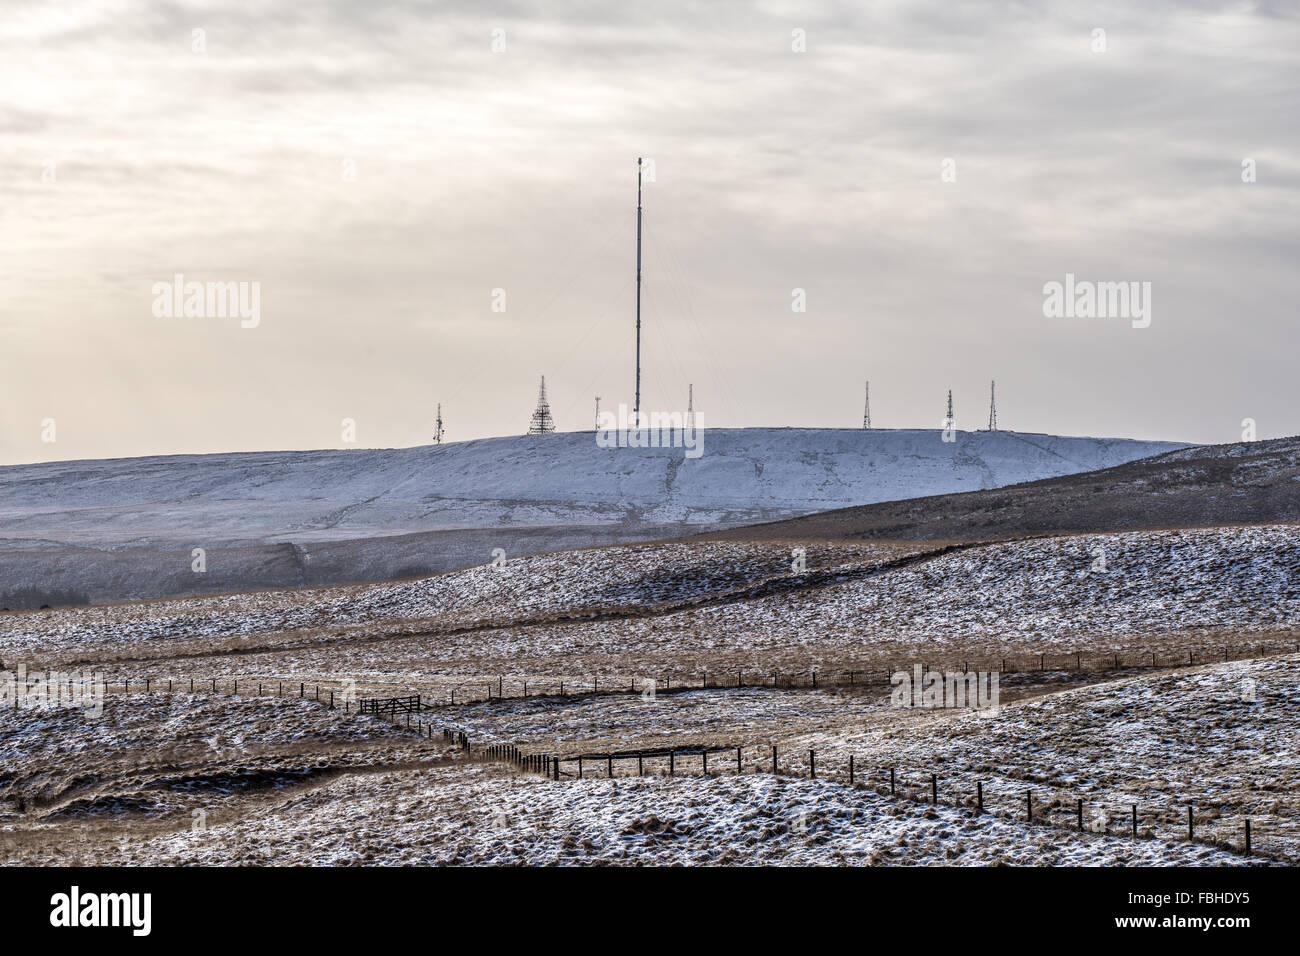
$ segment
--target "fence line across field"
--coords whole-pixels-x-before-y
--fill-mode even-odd
[[[614,776],[614,765],[636,759],[638,775],[644,774],[647,760],[667,761],[668,774],[676,775],[678,758],[700,757],[700,771],[709,775],[708,754],[736,753],[736,773],[745,773],[742,744],[632,749],[564,756],[550,751],[527,753],[514,743],[487,743],[475,751],[467,734],[458,728],[443,728],[439,733],[445,742],[451,743],[476,759],[502,761],[555,780],[582,778],[587,764],[604,764],[608,776]],[[276,696],[283,697],[288,684],[290,696],[317,701],[328,708],[335,708],[335,690],[317,683],[309,685],[306,681],[275,681],[209,677],[177,679],[143,678],[119,683],[125,693],[130,693],[132,685],[147,692],[166,692],[219,693],[224,685],[232,695],[239,695],[241,682],[250,696],[266,696],[263,689],[275,684]],[[452,705],[427,701],[420,694],[383,698],[359,698],[354,708],[351,700],[343,699],[343,712],[374,714],[395,721],[404,715],[406,728],[427,739],[435,738],[434,724],[423,720],[421,714],[438,711]],[[870,679],[867,671],[842,670],[840,684],[819,680],[814,670],[808,684],[778,684],[775,674],[771,683],[743,684],[743,670],[738,672],[736,683],[709,683],[707,672],[701,672],[700,685],[682,683],[674,687],[656,687],[656,692],[671,693],[715,689],[778,687],[788,689],[862,685]],[[484,682],[488,697],[462,703],[479,703],[492,700],[516,700],[528,697],[576,697],[638,693],[635,678],[629,685],[607,683],[603,692],[597,677],[589,690],[580,690],[571,682],[560,682],[558,694],[545,692],[527,694],[528,682],[523,682],[524,696],[505,695],[503,679],[496,681],[499,693],[493,696],[491,683]],[[924,785],[915,794],[900,780],[895,767],[888,768],[889,780],[887,787],[869,775],[859,773],[854,757],[849,755],[845,775],[849,786],[863,787],[896,799],[924,799]],[[1184,801],[1187,815],[1186,839],[1236,852],[1295,862],[1286,856],[1260,852],[1252,843],[1250,818],[1242,818],[1239,844],[1196,836],[1196,823],[1192,801]],[[1026,789],[1023,805],[1025,822],[1057,826],[1061,825],[1035,814],[1035,806],[1046,810],[1063,805],[1060,798],[1035,804],[1033,789]],[[1129,807],[1132,838],[1163,839],[1154,832],[1155,823],[1170,818],[1166,809],[1143,834],[1139,824],[1138,804]],[[990,810],[982,781],[977,781],[974,793],[950,805],[972,807],[976,814]],[[939,805],[939,779],[936,773],[929,776],[930,804]],[[817,779],[816,750],[808,750],[807,774],[810,779]],[[1077,828],[1083,832],[1084,800],[1076,796],[1075,813]],[[777,747],[771,746],[771,773],[791,775],[779,766]],[[1189,651],[1188,658],[1163,666],[1174,667],[1196,663],[1194,651]],[[1261,644],[1246,650],[1257,650],[1255,657],[1269,656],[1270,646]],[[1116,669],[1131,669],[1117,653],[1112,658]],[[1273,654],[1292,652],[1299,649],[1288,646],[1270,649]],[[1039,670],[1046,670],[1048,661],[1045,654],[1038,655]],[[1083,656],[1075,652],[1076,667],[1065,669],[1082,670]],[[1154,652],[1143,652],[1150,655],[1150,667],[1161,667]],[[1006,666],[1009,659],[1000,661],[1002,673],[1017,673]],[[886,682],[894,670],[876,669]],[[85,682],[70,682],[66,686],[85,686]],[[1230,660],[1228,649],[1224,649],[1222,660]],[[937,669],[922,665],[926,673]],[[1148,809],[1143,815],[1154,816]],[[15,710],[20,704],[15,696]],[[726,768],[728,763],[714,764]],[[1216,654],[1212,662],[1221,660]],[[855,679],[860,673],[864,680]]]
[[[801,671],[740,668],[717,671],[701,670],[696,677],[593,678],[589,681],[530,679],[467,681],[451,689],[447,697],[419,694],[417,711],[482,703],[551,697],[574,698],[631,694],[677,694],[703,690],[762,690],[836,689],[890,685],[892,675],[920,666],[922,674],[971,674],[971,659],[935,665],[928,662],[909,662],[901,666],[839,669],[823,672],[811,668]],[[1071,653],[1050,655],[1045,651],[1031,656],[975,660],[975,673],[1021,674],[1044,673],[1110,673],[1118,671],[1170,668],[1256,659],[1300,651],[1300,645],[1258,644],[1207,654],[1205,648],[1189,649],[1186,655],[1160,657],[1156,651],[1129,651],[1098,654]],[[307,697],[334,705],[334,695],[347,690],[340,682],[328,683],[236,677],[170,678],[143,678],[104,681],[105,692],[139,690],[240,695],[241,684],[246,696]],[[355,698],[359,703],[368,700],[403,700],[399,696],[391,698]],[[68,681],[65,686],[85,686],[86,681]],[[375,682],[392,686],[403,686],[392,682]],[[345,710],[355,709],[345,699]],[[29,687],[43,683],[29,680]]]
[[[735,744],[667,747],[564,755],[551,752],[527,752],[514,743],[487,743],[476,752],[465,732],[446,728],[441,733],[444,740],[455,744],[473,759],[503,762],[555,781],[584,779],[584,766],[603,767],[606,778],[614,778],[615,764],[636,760],[638,776],[644,776],[646,762],[652,759],[667,760],[667,776],[677,776],[679,759],[698,755],[700,774],[710,777],[708,755],[735,753],[735,775],[747,773],[743,758],[744,746]],[[1106,812],[1104,829],[1089,829],[1085,824],[1085,809],[1114,811],[1104,803],[1090,803],[1075,795],[1072,805],[1049,790],[1048,799],[1036,799],[1033,788],[1025,789],[1023,804],[1017,796],[1000,800],[996,806],[985,792],[983,780],[976,780],[974,791],[947,804],[955,809],[966,809],[977,815],[988,814],[1005,819],[1022,819],[1031,824],[1107,836],[1126,836],[1133,839],[1168,840],[1174,836],[1156,833],[1156,826],[1178,815],[1177,811],[1141,810],[1138,803],[1129,803],[1121,815],[1130,822],[1130,827],[1118,832],[1110,827],[1113,812]],[[878,768],[865,773],[851,754],[840,782],[893,799],[941,806],[939,774],[933,772],[920,782],[901,780],[897,767]],[[1237,842],[1198,833],[1193,801],[1185,801],[1186,829],[1176,831],[1178,838],[1227,851],[1282,862],[1297,862],[1280,852],[1261,851],[1252,838],[1252,819],[1241,817]],[[805,777],[780,767],[778,748],[772,744],[770,771],[772,775]],[[1054,808],[1071,806],[1072,825],[1046,816]],[[816,749],[807,750],[807,779],[818,779]],[[750,773],[763,773],[762,765],[751,764]],[[713,765],[725,771],[731,764],[724,761]],[[428,737],[433,737],[433,725],[428,725]],[[564,770],[566,764],[575,769]]]

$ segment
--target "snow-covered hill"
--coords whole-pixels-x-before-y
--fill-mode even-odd
[[[681,448],[601,448],[592,432],[510,437],[405,449],[250,453],[45,463],[0,468],[0,606],[21,607],[163,595],[369,580],[439,571],[486,562],[497,547],[513,556],[560,548],[645,539],[874,502],[980,489],[1108,467],[1184,446],[1174,443],[1066,437],[1008,432],[959,432],[950,444],[938,430],[761,429],[709,429],[700,458],[687,458]],[[207,551],[207,571],[191,571],[193,547]]]

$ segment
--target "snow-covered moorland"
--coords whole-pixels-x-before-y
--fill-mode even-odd
[[[946,807],[930,808],[832,782],[757,774],[700,778],[648,778],[551,782],[537,777],[509,777],[488,766],[333,781],[309,793],[293,795],[261,817],[197,832],[181,832],[104,848],[106,857],[128,863],[275,864],[623,864],[1124,865],[1239,865],[1242,856],[1200,844],[1081,834]]]

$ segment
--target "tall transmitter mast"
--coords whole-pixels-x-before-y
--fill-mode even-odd
[[[639,427],[640,422],[639,413],[641,401],[640,385],[641,379],[640,353],[641,349],[641,296],[642,272],[642,158],[638,157],[637,237],[636,272],[636,370],[634,416],[634,427]]]

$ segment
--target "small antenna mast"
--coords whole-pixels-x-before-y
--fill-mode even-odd
[[[869,393],[869,381],[867,381],[865,391],[865,400],[864,409],[863,428],[869,431],[872,427],[870,414]]]
[[[444,424],[441,412],[441,406],[438,402],[433,441],[436,444],[441,444],[445,433]]]
[[[995,380],[991,380],[990,391],[990,404],[989,427],[990,432],[998,430],[997,421],[995,386]]]

